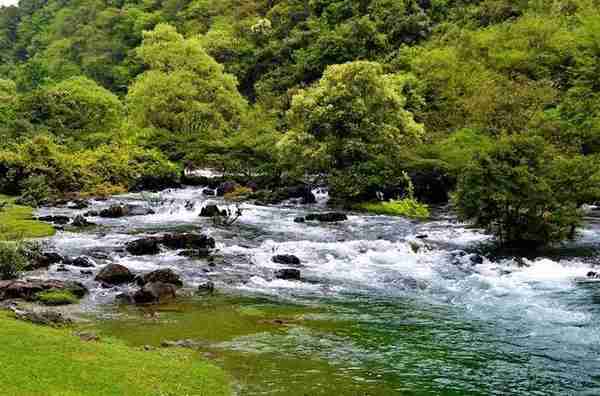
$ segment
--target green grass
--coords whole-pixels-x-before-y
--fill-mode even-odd
[[[163,349],[148,351],[132,348],[118,341],[85,342],[71,334],[71,330],[42,327],[11,319],[8,313],[0,312],[0,387],[0,394],[26,396],[109,396],[117,395],[140,396],[208,396],[231,395],[227,377],[222,370],[201,360],[197,353],[176,349]]]
[[[393,200],[386,202],[369,202],[360,204],[355,207],[356,210],[368,212],[377,214],[395,216],[402,216],[411,218],[424,220],[429,218],[430,214],[428,206],[424,204],[420,203],[416,200],[411,198],[407,198],[400,200]]]
[[[20,206],[14,204],[14,199],[6,196],[0,195],[0,203],[8,202],[7,206],[0,210],[0,240],[13,240],[35,238],[39,238],[53,235],[55,231],[51,225],[38,221],[33,218],[33,209],[28,207]]]
[[[70,291],[58,290],[49,290],[37,294],[37,300],[43,304],[51,306],[56,306],[74,304],[79,301],[77,297]]]

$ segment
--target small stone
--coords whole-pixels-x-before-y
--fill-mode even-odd
[[[286,265],[299,266],[301,265],[301,261],[297,256],[286,254],[282,255],[277,255],[272,257],[272,261],[276,263]]]
[[[295,217],[294,220],[295,223],[305,223],[306,221],[305,217]]]
[[[300,280],[301,278],[301,274],[300,270],[296,269],[288,268],[287,268],[275,271],[275,276],[277,279],[288,280]]]
[[[199,285],[198,290],[199,292],[204,293],[210,294],[214,293],[215,287],[215,286],[214,282],[210,281],[209,281]]]

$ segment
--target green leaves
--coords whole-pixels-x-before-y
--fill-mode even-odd
[[[560,155],[539,136],[516,135],[502,138],[495,147],[477,157],[464,171],[460,178],[454,200],[455,206],[462,219],[474,221],[478,225],[484,227],[498,238],[501,243],[512,244],[529,244],[534,246],[561,241],[574,235],[574,229],[581,223],[582,217],[579,205],[599,198],[597,178],[599,173],[589,160],[583,157],[564,157]]]

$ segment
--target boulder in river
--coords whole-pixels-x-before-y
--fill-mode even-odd
[[[54,252],[46,252],[35,256],[27,265],[25,269],[26,271],[30,271],[42,268],[47,268],[51,265],[59,263],[63,261],[63,257],[59,254]]]
[[[37,280],[29,279],[27,280],[18,280],[0,281],[0,300],[13,299],[22,299],[31,301],[35,300],[37,294],[44,291],[53,290],[61,290],[68,291],[80,299],[88,293],[87,288],[80,283],[71,281],[51,280]]]
[[[282,269],[275,271],[275,276],[277,279],[290,280],[300,280],[301,278],[301,274],[300,270],[291,268],[284,268],[286,269]]]
[[[99,212],[99,216],[105,218],[119,218],[129,216],[142,216],[146,215],[155,214],[154,210],[142,206],[134,205],[113,205]]]
[[[126,250],[131,254],[137,256],[150,255],[154,255],[160,252],[158,241],[156,238],[151,237],[149,238],[144,238],[136,240],[126,243]]]
[[[149,283],[159,282],[169,284],[180,287],[183,286],[183,283],[180,276],[170,269],[158,269],[160,270],[153,271],[138,278],[138,285],[142,286]]]
[[[226,210],[221,210],[218,206],[213,204],[208,204],[210,205],[207,205],[201,209],[200,217],[209,217],[226,216],[227,214]]]
[[[207,294],[211,294],[213,293],[215,289],[215,285],[214,282],[210,281],[206,281],[208,282],[203,283],[198,286],[198,292]]]
[[[330,212],[328,213],[315,213],[307,215],[305,218],[306,221],[332,222],[339,222],[344,221],[349,219],[346,214],[338,212]]]
[[[95,267],[94,263],[87,257],[83,256],[81,256],[74,259],[65,259],[64,262],[67,265],[69,265],[82,268],[90,268]]]
[[[168,301],[172,299],[176,298],[176,289],[174,285],[166,283],[158,282],[152,282],[144,285],[141,289],[137,291],[133,294],[133,298],[134,302],[138,304],[161,303]]]
[[[51,223],[59,225],[65,225],[69,223],[71,219],[69,217],[65,216],[58,215],[56,216],[46,216],[38,217],[39,221]]]
[[[166,234],[159,239],[159,243],[171,249],[200,249],[215,248],[215,241],[214,239],[203,234],[187,233],[180,234]]]
[[[591,279],[600,279],[600,273],[593,271],[591,271],[587,273],[587,277]]]
[[[109,264],[102,269],[97,275],[95,279],[96,281],[101,282],[112,285],[117,285],[127,283],[133,281],[135,277],[127,267],[117,264]]]
[[[72,226],[77,227],[87,227],[92,226],[95,224],[91,222],[90,222],[82,215],[77,215],[73,220],[71,224]]]
[[[272,257],[272,261],[279,264],[295,266],[299,266],[301,265],[301,261],[297,256],[293,255],[285,254],[281,254],[283,255],[277,255]]]

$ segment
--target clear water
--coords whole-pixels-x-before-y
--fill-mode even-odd
[[[206,199],[197,188],[164,191],[153,215],[113,220],[90,218],[100,226],[83,232],[62,232],[48,240],[48,244],[71,255],[94,254],[98,268],[113,261],[140,272],[169,267],[182,275],[188,287],[177,304],[148,308],[113,306],[114,296],[127,288],[104,289],[73,267],[69,273],[56,272],[56,266],[43,276],[77,279],[87,284],[93,291],[82,305],[97,319],[92,325],[104,333],[123,338],[134,345],[159,345],[162,340],[194,339],[201,344],[202,353],[226,368],[238,382],[243,395],[600,395],[600,283],[584,282],[586,273],[596,267],[600,230],[591,224],[574,245],[561,247],[546,257],[485,258],[481,264],[473,264],[471,250],[489,238],[444,216],[425,224],[383,216],[350,215],[349,221],[333,225],[297,224],[292,219],[309,211],[324,210],[319,204],[311,208],[298,206],[262,207],[243,204],[244,216],[232,228],[216,228],[210,220],[197,217]],[[176,251],[164,251],[159,256],[131,257],[122,248],[125,242],[141,236],[180,231],[202,231],[216,238],[218,247],[216,266],[179,256]],[[303,261],[302,283],[272,279],[275,270],[283,267],[270,261],[273,254],[295,254]],[[217,283],[217,296],[194,296],[193,288],[209,279]],[[137,195],[130,195],[94,204],[96,210],[117,201],[148,204]],[[41,212],[73,215],[84,211],[46,209]],[[192,211],[184,208],[189,200],[197,203]]]

